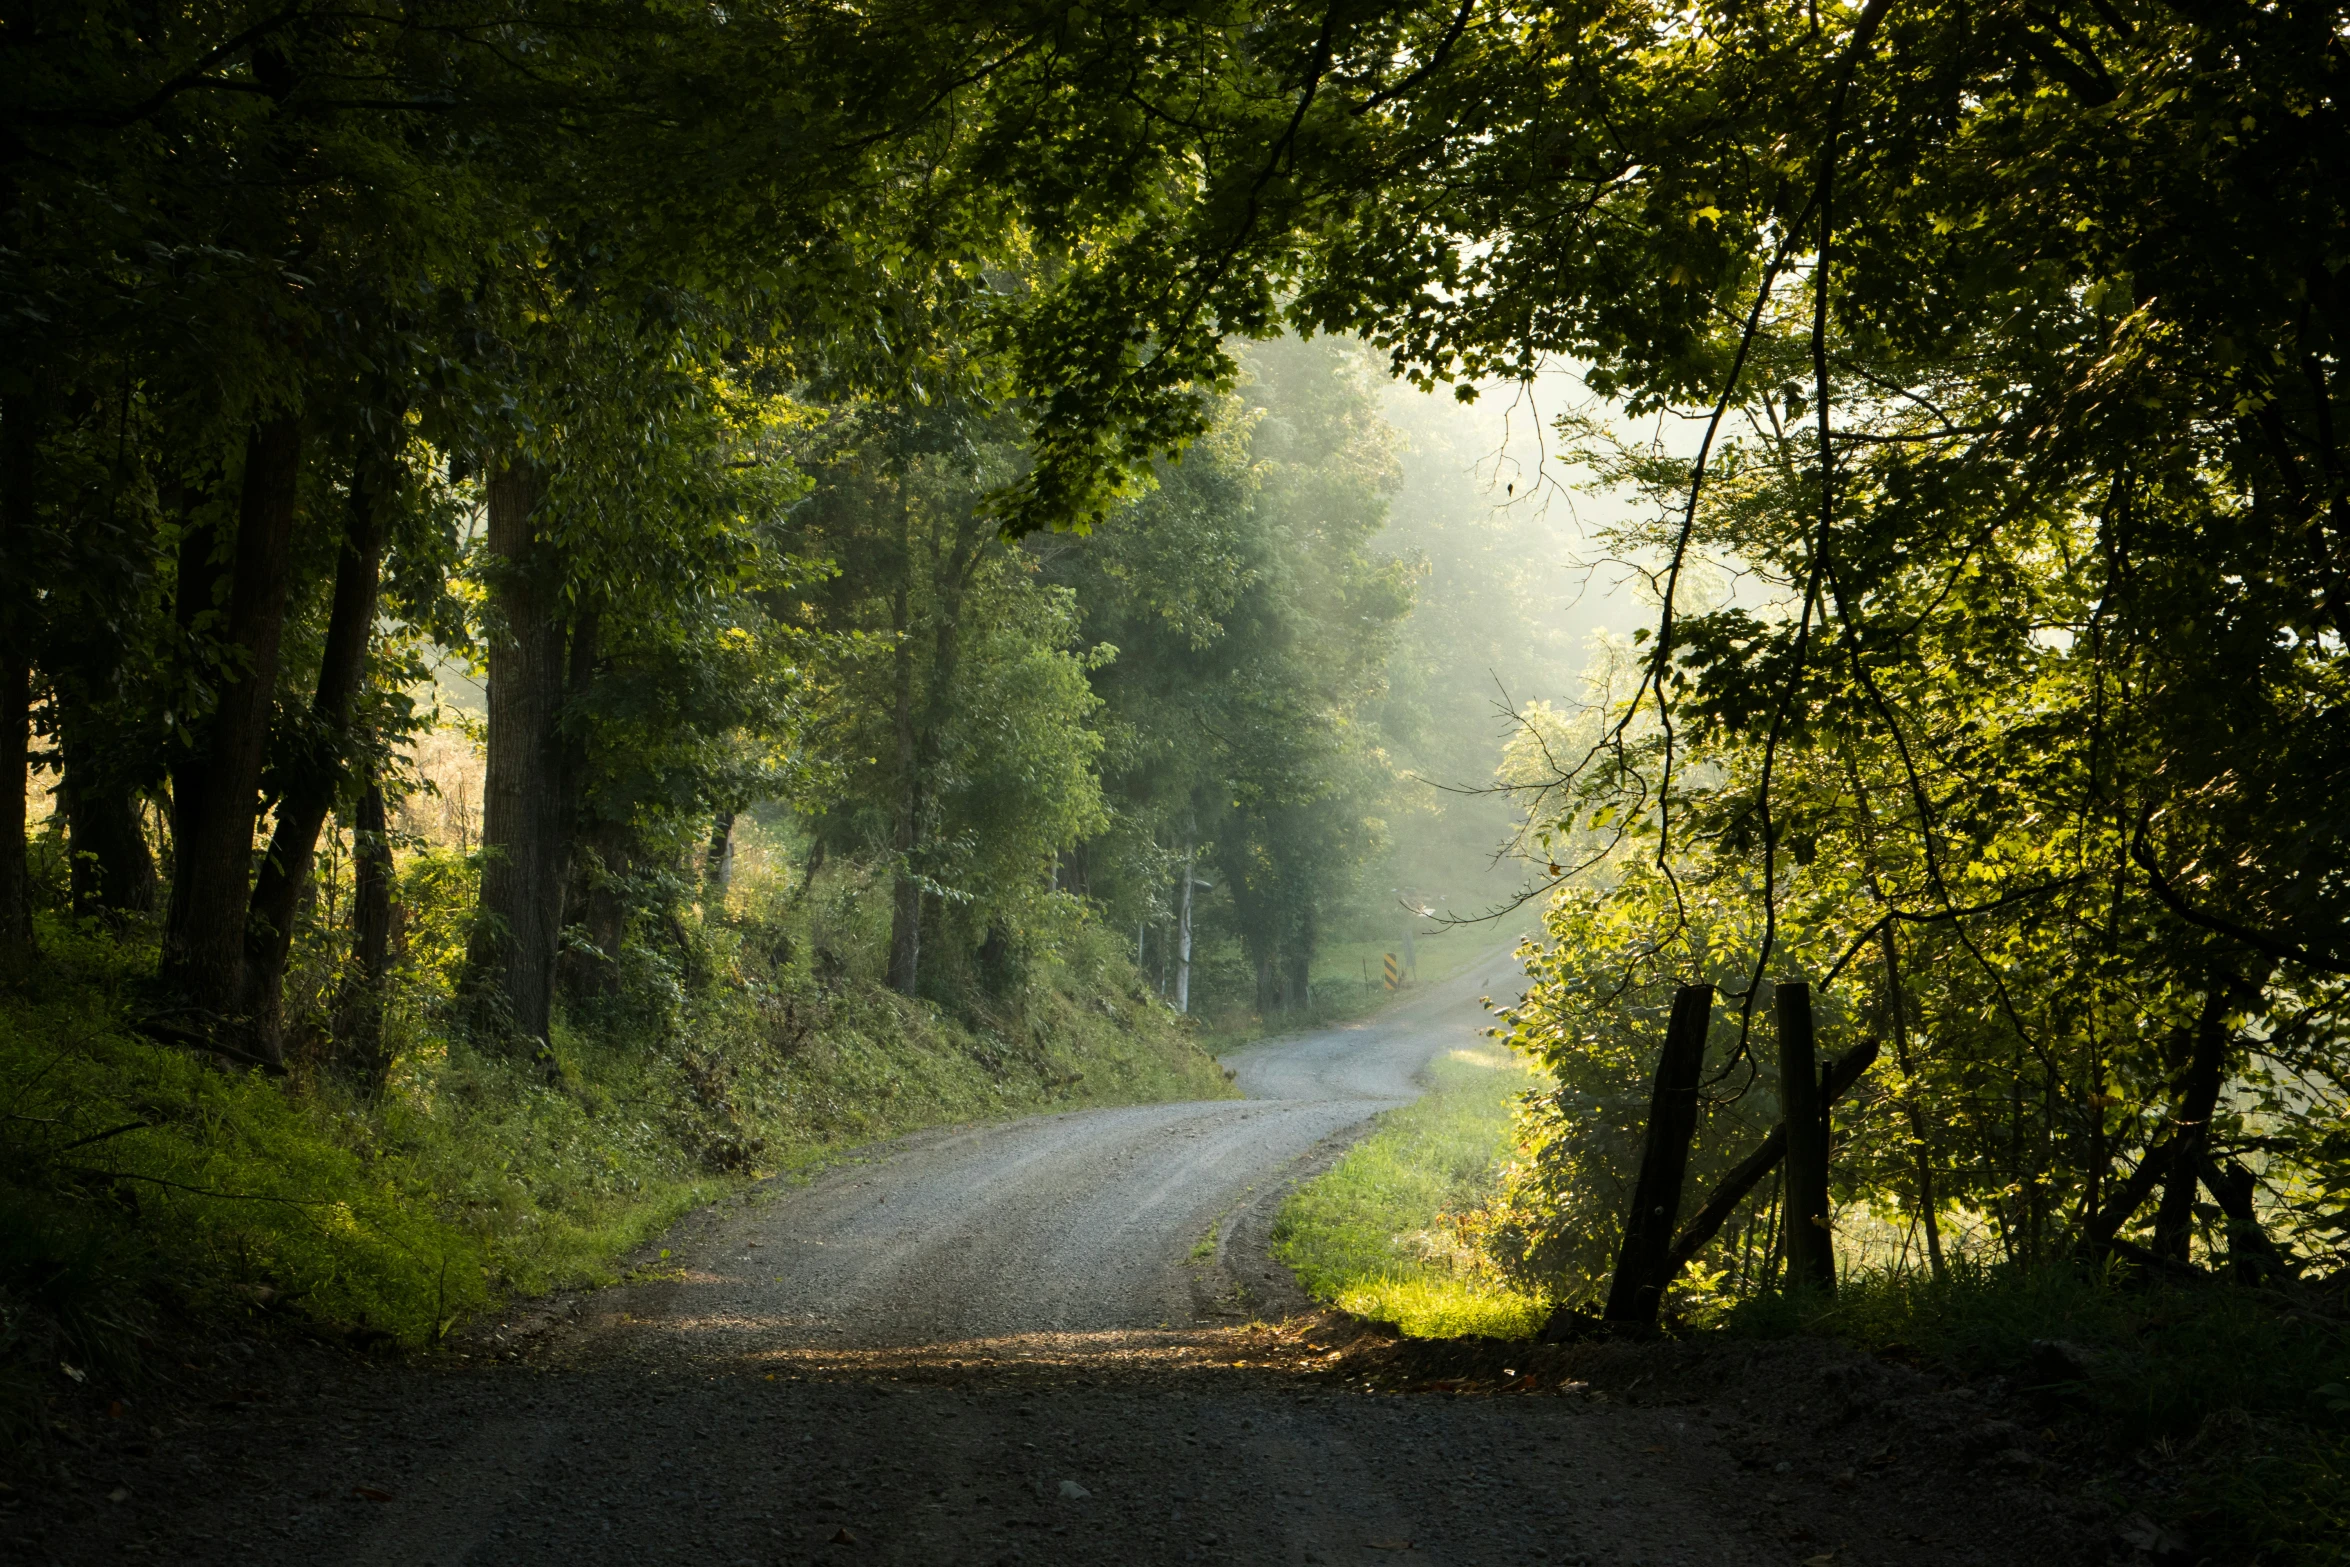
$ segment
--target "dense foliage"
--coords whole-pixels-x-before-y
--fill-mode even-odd
[[[1274,1010],[1311,1004],[1315,954],[1372,893],[1418,899],[1400,819],[1427,842],[1493,818],[1396,793],[1399,771],[1461,775],[1471,660],[1417,657],[1400,629],[1422,563],[1374,544],[1399,479],[1358,351],[1272,340],[1283,327],[1353,335],[1421,386],[1525,375],[1566,356],[1623,412],[1672,418],[1687,438],[1645,446],[1569,421],[1599,479],[1652,503],[1607,542],[1650,580],[1656,624],[1598,664],[1588,712],[1533,709],[1506,772],[1555,902],[1513,1036],[1561,1085],[1527,1109],[1526,1154],[1487,1227],[1502,1263],[1571,1300],[1606,1266],[1657,1019],[1677,984],[1720,986],[1699,1176],[1775,1120],[1768,986],[1813,983],[1828,1040],[1886,1047],[1835,1123],[1844,1242],[1856,1258],[2092,1258],[2175,1276],[2340,1280],[2350,1225],[2350,721],[2350,457],[2342,414],[2346,21],[2339,4],[1972,0],[1818,6],[1389,4],[505,6],[28,7],[9,17],[0,121],[0,766],[55,794],[44,861],[0,790],[0,963],[38,982],[39,915],[119,933],[137,973],[120,1006],[150,1042],[381,1089],[410,1047],[389,1004],[423,963],[446,980],[431,1026],[557,1080],[580,1022],[632,1028],[692,991],[686,924],[760,810],[805,899],[860,890],[780,961],[980,1014],[1025,994],[1079,931],[1134,927],[1152,991]],[[487,674],[479,838],[452,860],[399,841],[453,670]],[[1693,1310],[1774,1279],[1767,1184],[1689,1277]],[[473,915],[403,943],[396,912],[426,874]],[[1432,526],[1418,542],[1516,606],[1524,583]]]
[[[1253,13],[1213,6],[1152,17],[1023,4],[838,10],[783,1],[712,11],[628,5],[16,9],[1,64],[0,768],[25,775],[0,822],[0,1187],[33,1238],[0,1280],[6,1337],[27,1300],[64,1322],[77,1246],[202,1299],[257,1288],[321,1317],[418,1340],[491,1293],[582,1273],[696,1194],[850,1136],[1040,1102],[1223,1091],[1177,1020],[1183,1007],[1239,1018],[1305,1007],[1326,934],[1357,910],[1398,779],[1371,720],[1417,568],[1376,548],[1396,465],[1366,359],[1329,341],[1228,352],[1228,331],[1272,325],[1249,180],[1286,124],[1280,55],[1240,47]],[[1139,90],[1192,97],[1184,122],[1132,112]]]

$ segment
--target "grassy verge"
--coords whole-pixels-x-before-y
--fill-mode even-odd
[[[1524,1336],[1538,1328],[1549,1303],[1504,1283],[1462,1237],[1455,1218],[1481,1201],[1511,1149],[1512,1110],[1518,1096],[1542,1082],[1499,1046],[1454,1051],[1430,1064],[1426,1096],[1382,1117],[1372,1134],[1290,1199],[1275,1222],[1274,1249],[1313,1293],[1360,1317],[1393,1324],[1411,1336]]]
[[[156,1334],[191,1325],[271,1319],[364,1342],[432,1343],[461,1317],[508,1296],[609,1279],[616,1259],[688,1210],[760,1176],[805,1169],[847,1148],[930,1126],[1096,1104],[1229,1094],[1217,1065],[1074,904],[1016,981],[941,1001],[905,999],[879,986],[863,889],[844,880],[801,902],[763,893],[677,922],[629,956],[602,1000],[575,1004],[554,1038],[558,1073],[466,1038],[449,1009],[450,930],[470,900],[469,880],[448,857],[420,856],[404,868],[410,961],[391,1023],[397,1063],[381,1098],[358,1097],[311,1061],[272,1078],[138,1034],[153,937],[42,917],[43,969],[0,1001],[0,1431],[26,1428],[59,1378],[129,1380]]]

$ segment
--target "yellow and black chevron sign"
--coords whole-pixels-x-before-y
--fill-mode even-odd
[[[1385,953],[1383,957],[1384,978],[1386,988],[1391,991],[1396,990],[1400,983],[1398,957],[1393,953]]]

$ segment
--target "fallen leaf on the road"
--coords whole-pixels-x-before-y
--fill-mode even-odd
[[[1670,1448],[1665,1445],[1652,1445],[1645,1447],[1641,1450],[1647,1453],[1659,1454],[1669,1452]]]
[[[838,1528],[828,1543],[839,1545],[854,1545],[858,1543],[857,1538],[845,1527]]]
[[[1074,1479],[1064,1479],[1059,1484],[1058,1489],[1060,1496],[1066,1499],[1079,1500],[1091,1498],[1092,1493]]]
[[[108,1493],[108,1500],[113,1503],[122,1503],[130,1497],[131,1493],[126,1487],[118,1487]]]
[[[355,1484],[352,1489],[354,1495],[370,1502],[385,1503],[395,1499],[394,1494],[376,1487]]]

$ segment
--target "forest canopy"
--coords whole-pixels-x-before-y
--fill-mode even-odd
[[[2350,1232],[2350,789],[2350,460],[2342,430],[2346,17],[2339,6],[1950,0],[1817,5],[1167,4],[433,4],[376,12],[295,4],[11,6],[0,64],[0,766],[26,774],[0,819],[0,964],[28,981],[68,928],[122,944],[143,1039],[383,1091],[419,1018],[560,1078],[565,1028],[696,984],[687,911],[719,909],[738,822],[770,821],[800,874],[875,912],[875,983],[938,1003],[1015,994],[1086,926],[1134,931],[1135,984],[1184,1005],[1194,960],[1230,1006],[1303,1009],[1334,925],[1420,904],[1389,857],[1413,772],[1463,781],[1474,674],[1401,636],[1421,567],[1379,539],[1400,480],[1377,375],[1463,396],[1570,361],[1615,413],[1563,425],[1595,480],[1646,500],[1606,541],[1659,606],[1641,639],[1593,664],[1584,711],[1534,711],[1504,779],[1549,925],[1510,1036],[1556,1074],[1490,1229],[1503,1261],[1572,1296],[1612,1245],[1645,1055],[1677,985],[1719,986],[1703,1158],[1772,1120],[1768,986],[1813,983],[1829,1033],[1881,1041],[1887,1058],[1836,1120],[1838,1190],[1943,1267],[1945,1242],[2265,1275],[2337,1267]],[[401,836],[442,695],[482,677],[480,834],[449,849]],[[1701,1269],[1753,1288],[1763,1191]],[[813,986],[850,961],[806,932],[769,955]],[[1655,415],[1690,438],[1631,442],[1622,419]],[[410,918],[428,882],[449,920]]]

